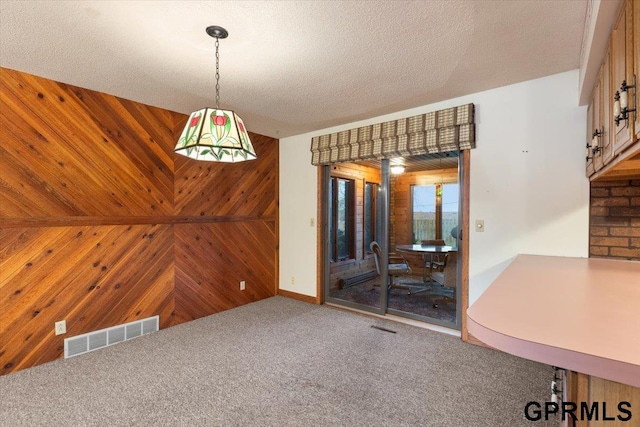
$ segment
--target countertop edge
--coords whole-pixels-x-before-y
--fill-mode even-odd
[[[513,355],[549,365],[582,373],[640,388],[640,366],[587,354],[533,342],[506,335],[500,332],[485,327],[476,322],[467,313],[467,330],[477,339],[490,346]]]

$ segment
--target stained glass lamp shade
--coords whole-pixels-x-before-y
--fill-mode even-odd
[[[216,107],[197,110],[191,114],[177,143],[174,150],[177,153],[196,160],[223,162],[237,162],[256,159],[257,157],[242,119],[234,111],[219,109],[220,88],[219,81],[219,39],[228,37],[228,33],[224,28],[217,26],[210,26],[206,28],[207,34],[215,39],[216,55]]]
[[[237,162],[256,159],[257,157],[242,119],[233,111],[213,108],[206,108],[193,112],[190,116],[180,137],[175,148],[175,152],[196,160],[226,162]]]

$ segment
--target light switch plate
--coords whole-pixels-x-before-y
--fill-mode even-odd
[[[476,220],[475,223],[475,228],[477,232],[484,232],[484,220]]]

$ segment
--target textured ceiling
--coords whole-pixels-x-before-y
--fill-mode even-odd
[[[220,42],[221,107],[235,109],[252,131],[277,138],[341,124],[578,68],[587,0],[437,1],[188,1],[0,1],[0,65],[14,69],[184,113],[215,104],[215,41],[204,33],[208,25],[221,25],[229,31],[229,38]]]

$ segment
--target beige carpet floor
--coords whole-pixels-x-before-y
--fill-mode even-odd
[[[61,360],[0,377],[0,426],[374,426],[503,427],[548,425],[543,422],[532,423],[525,420],[523,410],[529,400],[546,400],[552,372],[550,367],[493,350],[464,343],[457,338],[422,329],[328,307],[309,304],[281,297],[275,297],[170,328],[71,359]],[[395,331],[391,333],[375,329],[374,324]]]

